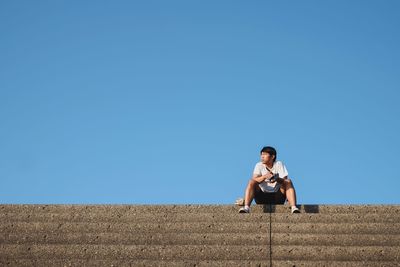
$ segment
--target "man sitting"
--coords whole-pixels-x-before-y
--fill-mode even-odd
[[[300,213],[300,210],[296,206],[296,193],[292,181],[288,177],[288,172],[282,161],[276,161],[277,152],[273,147],[267,146],[262,148],[261,153],[261,161],[256,164],[253,172],[253,176],[249,181],[245,192],[244,207],[240,208],[239,213],[249,213],[252,200],[255,199],[256,204],[284,204],[287,199],[291,207],[291,213]]]

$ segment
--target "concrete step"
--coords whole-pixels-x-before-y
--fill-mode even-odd
[[[315,233],[322,234],[326,233],[337,234],[383,234],[381,233],[390,234],[400,234],[400,223],[371,223],[367,222],[359,223],[360,222],[352,223],[283,223],[272,223],[271,230],[274,233]]]
[[[214,259],[227,260],[266,260],[268,256],[268,246],[250,245],[245,246],[239,245],[174,245],[170,246],[162,245],[154,245],[150,246],[146,245],[89,245],[41,244],[26,244],[16,245],[2,244],[0,247],[0,258],[9,259],[21,258],[38,259],[42,258],[47,259],[72,258],[77,259],[133,259],[137,260],[141,259],[176,260],[210,260]]]
[[[269,254],[268,247],[256,245],[241,246],[235,245],[173,245],[169,246],[159,245],[93,245],[35,244],[14,245],[2,244],[0,252],[0,258],[7,259],[23,258],[36,259],[57,259],[61,257],[67,258],[84,259],[109,259],[110,257],[114,259],[134,259],[185,260],[210,260],[214,259],[225,260],[269,260]],[[347,261],[377,261],[382,260],[399,262],[400,258],[399,254],[400,246],[384,246],[380,247],[374,246],[303,246],[287,246],[275,245],[272,251],[272,257],[276,260],[300,260],[304,261],[310,259],[322,261],[324,260]]]
[[[178,223],[174,222],[156,223],[145,222],[141,223],[131,222],[133,223],[91,223],[81,222],[77,223],[65,222],[61,223],[23,222],[17,222],[13,223],[4,223],[0,224],[0,233],[20,233],[43,232],[56,232],[60,233],[77,232],[81,233],[94,232],[104,233],[111,232],[129,232],[152,233],[163,233],[170,232],[179,233],[183,232],[196,233],[234,233],[238,232],[257,233],[266,233],[269,228],[269,224],[266,222],[239,222],[235,223],[225,222],[182,222]],[[382,227],[390,228],[395,226],[388,224],[382,224]],[[397,231],[395,228],[393,231]]]
[[[344,261],[334,260],[336,261],[328,260],[319,261],[309,260],[273,260],[272,262],[262,266],[285,267],[322,267],[320,266],[327,267],[339,267],[337,266],[344,267],[393,267],[400,266],[399,262],[391,261]]]
[[[313,260],[303,261],[298,260],[294,261],[289,260],[277,261],[272,261],[272,264],[268,261],[260,260],[186,260],[134,260],[98,260],[92,259],[88,260],[74,259],[35,260],[29,259],[16,259],[8,260],[0,259],[0,266],[17,266],[21,267],[42,266],[84,266],[88,267],[107,266],[125,266],[146,267],[150,266],[167,267],[185,267],[189,266],[200,267],[238,266],[251,267],[268,267],[272,265],[273,267],[319,267],[323,266],[328,267],[335,267],[339,266],[344,267],[393,267],[400,266],[398,263],[391,261],[311,261]]]
[[[400,246],[400,234],[393,235],[389,234],[340,234],[320,233],[316,234],[310,233],[279,233],[273,232],[271,236],[271,242],[273,246],[278,245],[286,246],[286,245],[309,246],[314,246],[318,245],[325,246],[394,246]]]
[[[182,245],[166,246],[154,245],[152,246],[142,245],[61,245],[57,244],[47,245],[1,245],[0,258],[7,259],[23,258],[36,259],[57,259],[61,257],[65,259],[73,258],[76,259],[107,259],[111,258],[119,260],[126,259],[144,260],[148,259],[171,260],[210,260],[214,259],[229,260],[268,260],[269,258],[267,247],[255,245],[251,246],[220,245]],[[400,246],[348,246],[344,247],[340,246],[285,246],[275,245],[272,251],[272,257],[276,260],[309,260],[311,257],[313,260],[358,261],[377,261],[381,260],[392,261],[400,261],[399,251]]]
[[[374,222],[389,223],[400,222],[400,214],[381,213],[367,213],[363,214],[357,213],[345,213],[323,214],[313,213],[293,214],[275,213],[277,214],[261,213],[240,214],[236,212],[234,213],[170,213],[162,212],[155,214],[148,213],[128,214],[117,216],[107,213],[89,212],[74,214],[76,213],[40,213],[36,214],[14,213],[9,212],[0,214],[0,223],[19,222],[105,222],[113,223],[122,222],[130,223],[128,222],[218,222],[222,221],[227,222],[264,222],[268,221],[277,222],[284,222],[297,223],[297,222],[330,223]]]
[[[105,214],[110,213],[116,216],[129,213],[147,213],[156,214],[161,212],[174,213],[238,213],[239,206],[224,204],[226,205],[203,205],[199,204],[177,205],[115,205],[111,204],[107,205],[82,205],[72,204],[68,205],[60,204],[37,205],[33,204],[2,204],[0,207],[0,213],[16,212],[28,214],[29,213],[69,213],[67,214],[75,213],[96,212]],[[318,213],[322,214],[345,213],[358,213],[362,214],[369,213],[379,213],[400,214],[400,205],[314,205],[308,204],[297,206],[304,213]],[[267,213],[271,211],[273,213],[290,213],[290,209],[289,205],[256,205],[252,204],[251,209],[252,213]]]
[[[49,232],[66,233],[71,232],[88,233],[92,232],[103,233],[130,232],[153,233],[234,233],[238,232],[247,233],[268,233],[270,227],[268,222],[239,222],[235,223],[227,222],[172,222],[154,223],[150,222],[138,223],[134,222],[130,223],[91,223],[81,222],[77,223],[71,222],[56,223],[28,222],[17,222],[13,223],[4,223],[0,224],[0,233],[19,233],[24,234],[34,232]],[[274,223],[271,227],[274,233],[317,233],[322,234],[326,233],[337,234],[400,234],[400,223],[370,223],[366,222],[360,223]]]
[[[292,245],[274,245],[272,251],[272,256],[274,260],[301,260],[305,261],[310,259],[322,261],[326,260],[331,261],[331,260],[340,261],[373,261],[388,260],[398,262],[400,262],[400,243],[396,246],[331,246],[333,245],[325,246],[308,246],[300,245],[296,246]]]
[[[10,233],[0,236],[0,243],[3,244],[110,244],[165,245],[182,245],[186,244],[195,245],[214,245],[218,244],[222,245],[226,244],[239,245],[268,245],[270,241],[268,233],[256,233],[252,234],[244,233],[153,233],[146,235],[136,232],[108,233],[82,233],[68,232],[61,235],[57,232],[50,232],[42,233],[38,232],[28,233],[30,234]],[[400,244],[400,235],[374,234],[327,234],[291,233],[272,233],[271,238],[272,245],[317,245],[354,246],[358,245],[371,246],[396,246]]]
[[[148,235],[138,232],[102,233],[96,232],[92,233],[72,232],[68,232],[61,234],[57,232],[45,232],[47,233],[33,232],[28,234],[21,234],[17,232],[4,235],[0,235],[0,244],[66,244],[70,245],[75,244],[96,244],[100,245],[103,244],[148,245],[228,245],[243,245],[241,246],[254,245],[265,246],[269,241],[269,234],[260,232],[251,234],[245,233],[151,233]]]

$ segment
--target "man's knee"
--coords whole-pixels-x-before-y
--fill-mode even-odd
[[[284,184],[285,187],[292,187],[293,185],[292,180],[288,178],[289,179],[285,179],[283,184]]]
[[[259,183],[253,179],[249,179],[248,186],[254,187],[255,186]]]

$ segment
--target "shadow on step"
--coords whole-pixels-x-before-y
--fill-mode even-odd
[[[301,211],[303,213],[319,213],[319,205],[297,205],[297,206]],[[281,204],[280,205],[270,204],[263,204],[263,211],[266,213],[275,213],[277,208],[277,206],[287,207],[287,208],[289,207]]]

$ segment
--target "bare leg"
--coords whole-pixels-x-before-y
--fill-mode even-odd
[[[286,179],[282,185],[283,185],[285,192],[285,194],[287,198],[290,205],[291,206],[296,206],[296,193],[292,182],[290,179]]]
[[[250,179],[248,183],[247,187],[245,191],[245,206],[250,206],[252,201],[254,197],[255,190],[257,190],[256,187],[258,184],[258,182],[252,179]]]

